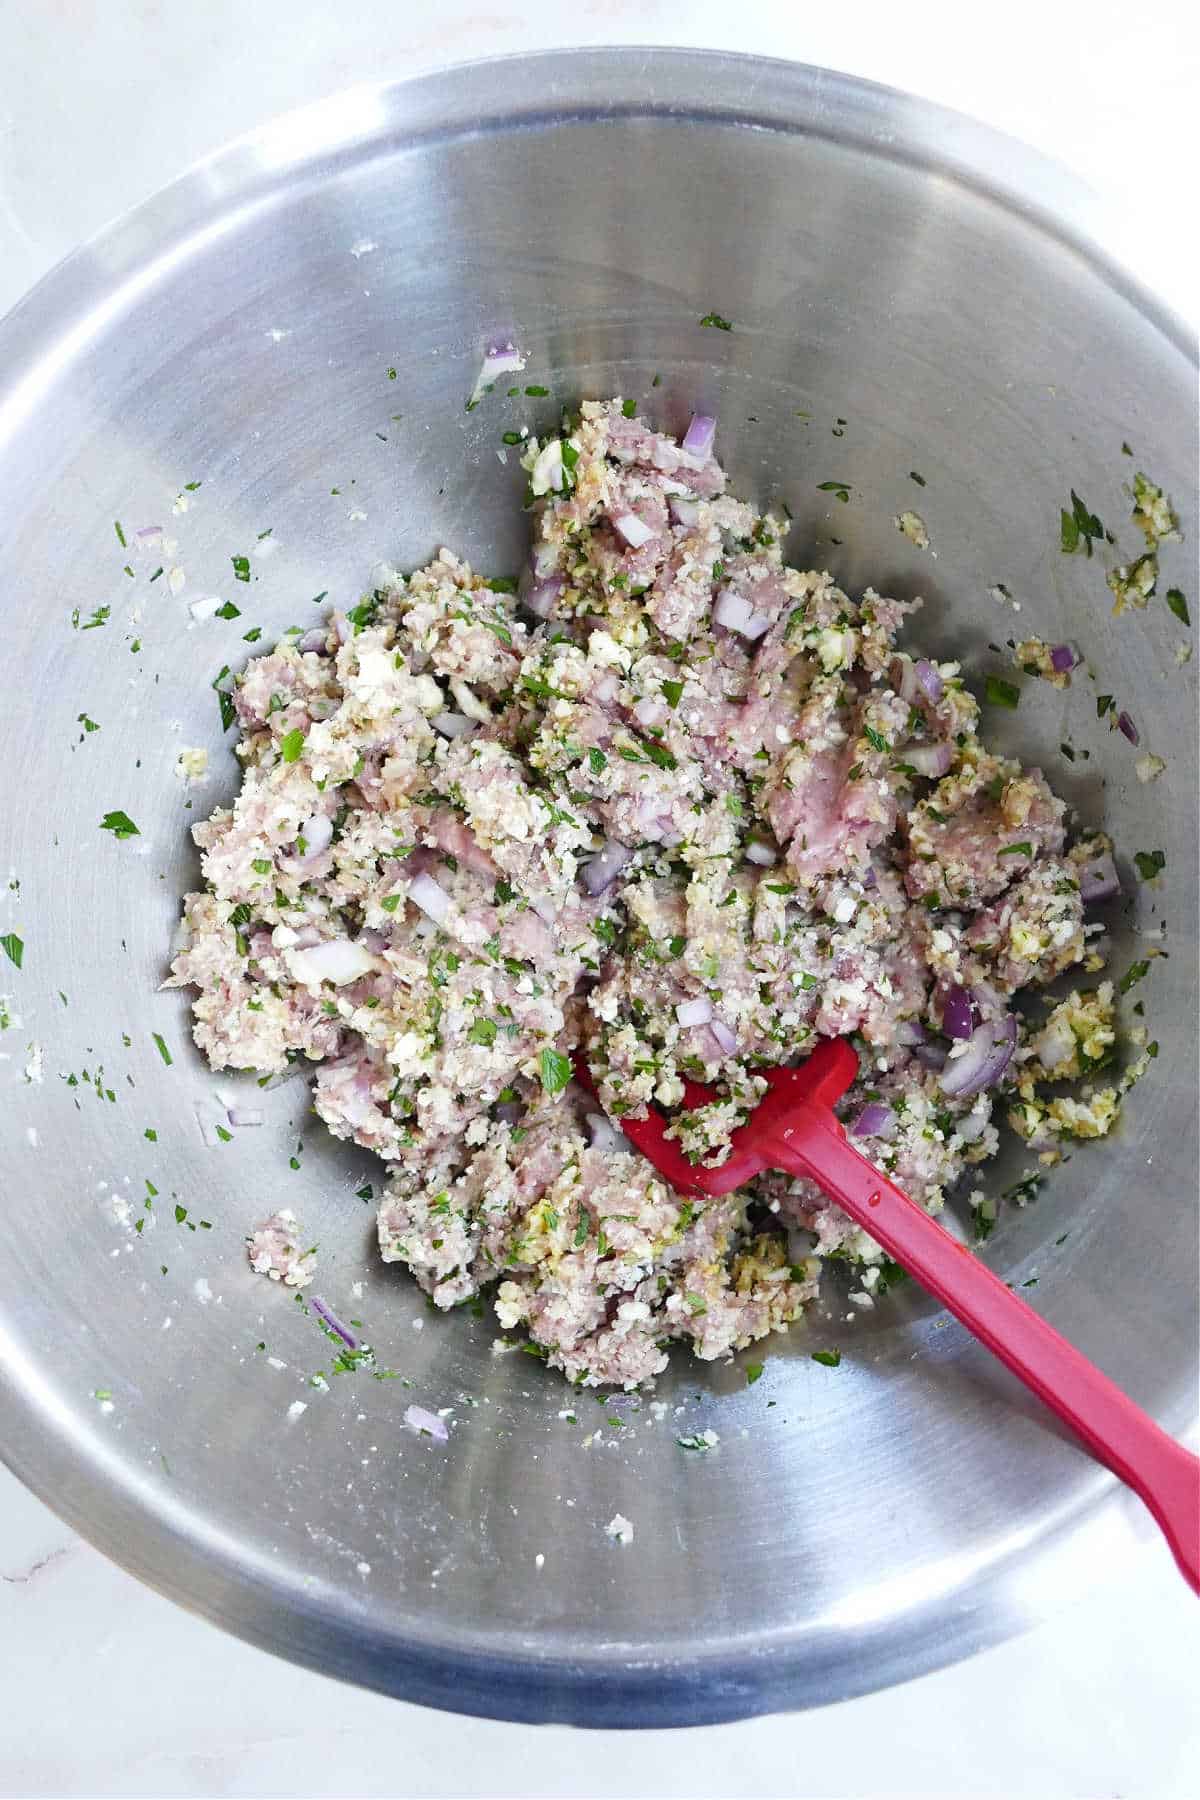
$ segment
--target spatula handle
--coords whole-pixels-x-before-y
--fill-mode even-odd
[[[1151,1418],[969,1251],[849,1144],[843,1127],[828,1109],[800,1101],[790,1122],[773,1135],[774,1166],[811,1178],[956,1317],[1080,1438],[1093,1455],[1139,1494],[1159,1524],[1187,1581],[1200,1594],[1200,1460],[1166,1434]]]

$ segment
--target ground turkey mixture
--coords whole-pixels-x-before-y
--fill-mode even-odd
[[[403,1261],[439,1307],[452,1308],[490,1286],[503,1328],[522,1331],[573,1381],[634,1385],[663,1369],[672,1339],[711,1360],[795,1319],[816,1294],[823,1258],[856,1262],[865,1294],[877,1284],[881,1251],[809,1182],[772,1174],[725,1200],[685,1199],[658,1180],[613,1123],[652,1104],[676,1112],[674,1129],[693,1159],[716,1163],[761,1088],[756,1069],[801,1058],[818,1035],[850,1035],[862,1072],[842,1111],[860,1147],[932,1212],[956,1178],[994,1153],[996,1104],[1047,1161],[1064,1138],[1100,1135],[1116,1113],[1116,1090],[1088,1085],[1113,1052],[1111,986],[1070,995],[1044,1028],[1024,1025],[1010,1000],[1073,967],[1102,968],[1083,906],[1116,890],[1107,839],[1067,844],[1063,806],[1041,774],[988,751],[959,668],[895,648],[910,602],[842,592],[829,574],[784,566],[784,522],[727,494],[705,418],[676,443],[615,402],[584,404],[555,437],[526,446],[534,550],[522,582],[481,578],[447,550],[408,578],[388,569],[360,606],[250,662],[234,690],[245,779],[235,804],[196,826],[206,889],[189,897],[171,984],[195,987],[195,1040],[213,1065],[273,1073],[313,1065],[316,1109],[331,1131],[379,1154],[389,1171],[377,1227],[383,1259]],[[684,1074],[716,1084],[719,1100],[695,1113],[677,1112]],[[604,1111],[570,1079],[577,1048],[592,1067]],[[1039,1082],[1084,1081],[1073,1100],[1046,1100]]]

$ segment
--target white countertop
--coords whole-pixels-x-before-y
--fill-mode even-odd
[[[816,1713],[675,1733],[589,1735],[452,1718],[347,1689],[268,1657],[175,1608],[110,1564],[0,1470],[0,1632],[6,1651],[0,1694],[0,1795],[455,1795],[520,1796],[1011,1795],[1181,1797],[1196,1794],[1200,1767],[1200,1614],[1159,1544],[1118,1575],[1097,1568],[1095,1593],[1072,1612],[1021,1640],[911,1685]],[[1191,168],[1200,56],[1193,0],[1160,0],[1155,8],[1017,0],[984,16],[960,4],[805,5],[802,0],[517,0],[489,7],[453,0],[418,9],[398,0],[357,0],[353,7],[288,0],[8,0],[0,9],[0,313],[74,244],[222,142],[279,112],[355,82],[399,77],[458,59],[566,43],[683,43],[795,57],[888,82],[971,112],[1051,152],[1146,220],[1142,275],[1185,310],[1199,291]],[[86,49],[71,50],[72,24],[87,32]]]

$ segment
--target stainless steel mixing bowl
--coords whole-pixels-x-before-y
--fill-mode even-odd
[[[1107,253],[1103,225],[1063,175],[987,130],[901,95],[797,66],[640,49],[563,54],[460,69],[394,88],[354,92],[273,125],[196,169],[69,259],[0,326],[0,529],[7,684],[0,729],[5,784],[1,932],[23,939],[23,967],[0,961],[16,1024],[2,1034],[4,1249],[0,1264],[0,1443],[15,1471],[103,1550],[170,1595],[258,1643],[332,1673],[431,1704],[514,1718],[642,1725],[708,1721],[852,1695],[969,1654],[1096,1582],[1146,1525],[1135,1505],[911,1288],[849,1324],[844,1301],[768,1350],[766,1375],[678,1363],[659,1389],[666,1417],[571,1394],[529,1356],[494,1353],[491,1318],[430,1315],[409,1280],[372,1257],[371,1157],[336,1146],[308,1116],[301,1081],[264,1095],[265,1126],[205,1140],[218,1090],[258,1098],[253,1080],[214,1078],[190,1046],[186,998],[157,992],[182,893],[197,877],[187,827],[237,786],[212,680],[251,652],[242,634],[315,622],[314,595],[351,603],[379,555],[413,565],[443,542],[502,572],[521,555],[520,478],[501,431],[552,416],[554,399],[492,397],[465,411],[485,341],[511,333],[530,358],[521,381],[561,397],[622,391],[674,425],[694,406],[721,413],[720,446],[739,489],[791,505],[795,559],[928,600],[921,636],[977,673],[1006,663],[987,647],[1026,629],[1081,643],[1096,673],[1063,696],[1032,680],[992,732],[1045,766],[1082,814],[1116,834],[1128,890],[1115,931],[1118,974],[1166,919],[1169,951],[1137,988],[1161,1051],[1114,1142],[1077,1153],[1024,1211],[1007,1211],[986,1253],[1053,1321],[1175,1432],[1194,1417],[1196,1362],[1195,672],[1174,657],[1189,635],[1163,605],[1112,620],[1102,558],[1059,550],[1059,509],[1074,488],[1134,552],[1126,484],[1136,464],[1168,488],[1194,528],[1195,370],[1189,338]],[[285,1203],[320,1245],[320,1288],[411,1387],[354,1372],[307,1385],[332,1349],[289,1294],[247,1273],[243,1233]],[[1142,787],[1130,744],[1097,718],[1096,689],[1115,694],[1169,770]],[[456,1408],[449,1444],[414,1437],[400,1422],[408,1403]],[[172,771],[182,746],[208,747],[210,779],[188,791]],[[1163,847],[1169,868],[1153,891],[1132,878],[1131,852]],[[937,560],[893,528],[904,506],[926,518]],[[188,603],[207,594],[237,603],[240,618],[192,620]],[[135,550],[134,530],[156,524],[178,548]],[[711,1426],[718,1450],[689,1455],[675,1439]],[[115,808],[137,822],[136,839],[98,829]],[[22,1079],[31,1042],[44,1047],[44,1080]],[[636,1528],[626,1548],[603,1531],[618,1511]],[[1165,551],[1163,587],[1184,570],[1187,547]],[[811,1350],[837,1343],[841,1367],[818,1366]]]

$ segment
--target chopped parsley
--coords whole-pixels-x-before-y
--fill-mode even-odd
[[[851,490],[850,484],[844,481],[830,480],[817,484],[818,491],[833,493],[838,500],[843,503],[848,503]]]
[[[1003,678],[989,674],[985,679],[984,690],[984,698],[987,703],[1014,710],[1020,705],[1020,690],[1016,685]]]
[[[164,1064],[168,1067],[172,1065],[173,1059],[170,1051],[164,1039],[160,1033],[154,1031],[151,1035]]]
[[[251,577],[249,559],[244,555],[235,555],[230,558],[234,572],[235,579],[241,582],[249,583]]]
[[[1106,535],[1105,528],[1097,515],[1092,512],[1072,488],[1070,492],[1071,510],[1060,509],[1060,547],[1064,554],[1072,554],[1078,551],[1082,545],[1088,557],[1093,555],[1093,540],[1103,540]]]
[[[569,1058],[551,1047],[542,1049],[540,1061],[540,1071],[542,1084],[547,1096],[553,1098],[563,1091],[569,1083],[572,1073],[572,1065]]]
[[[636,413],[636,401],[631,398],[622,401],[622,413],[625,418],[630,419],[634,417]]]
[[[661,690],[669,705],[673,710],[677,707],[682,696],[685,685],[683,681],[666,679],[661,682]]]
[[[1176,617],[1186,626],[1190,628],[1191,621],[1187,601],[1181,589],[1171,588],[1166,591],[1166,603],[1172,614]]]
[[[754,1385],[761,1377],[764,1372],[764,1365],[760,1363],[748,1363],[744,1370],[747,1386]]]
[[[1166,855],[1161,849],[1149,852],[1139,851],[1135,853],[1134,860],[1139,876],[1144,881],[1152,881],[1166,866]]]
[[[117,839],[126,839],[140,834],[138,827],[124,811],[118,809],[105,814],[100,825],[101,829],[111,831]]]
[[[230,620],[241,616],[241,610],[231,601],[226,601],[216,612],[215,617]]]
[[[727,332],[732,331],[732,324],[715,311],[711,311],[699,319],[700,326],[715,328]]]
[[[1019,855],[1029,857],[1033,856],[1033,848],[1031,843],[1027,841],[1023,841],[1005,846],[998,851],[997,855],[1002,857]]]
[[[9,932],[0,937],[0,946],[16,968],[21,969],[23,960],[24,942],[15,932]]]
[[[1119,985],[1119,991],[1124,994],[1145,977],[1149,971],[1150,961],[1146,959],[1133,963],[1120,980]]]
[[[841,1353],[837,1348],[833,1350],[823,1350],[811,1353],[811,1360],[827,1367],[836,1367],[840,1365]]]
[[[298,760],[304,747],[305,735],[300,728],[294,728],[281,738],[279,746],[282,760],[288,763],[293,763]]]

